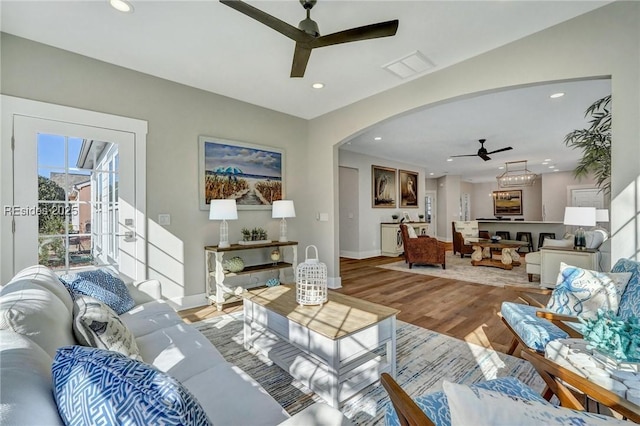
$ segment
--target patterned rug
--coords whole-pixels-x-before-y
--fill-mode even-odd
[[[432,276],[465,281],[487,285],[502,287],[506,284],[524,286],[539,287],[539,281],[529,282],[524,261],[524,256],[521,256],[521,266],[514,266],[512,270],[506,270],[499,268],[483,266],[472,266],[470,257],[461,258],[449,251],[446,254],[446,268],[444,271],[440,266],[434,265],[414,265],[411,270],[404,260],[388,264],[377,266],[380,268],[416,274]]]
[[[441,389],[443,379],[459,383],[472,383],[498,377],[511,376],[519,379],[537,391],[541,391],[545,384],[528,362],[410,324],[398,321],[397,328],[397,381],[412,397]],[[290,414],[294,414],[320,398],[265,357],[252,350],[246,352],[243,348],[243,314],[239,312],[198,322],[193,324],[198,329],[211,341],[227,360],[240,367],[263,386]],[[344,403],[340,410],[357,425],[379,425],[384,423],[384,414],[389,400],[382,386],[377,383],[371,385]]]

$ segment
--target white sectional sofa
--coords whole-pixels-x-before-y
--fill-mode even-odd
[[[341,413],[325,404],[315,404],[292,417],[255,381],[235,365],[226,361],[217,349],[197,330],[184,322],[169,305],[160,300],[160,284],[152,280],[127,285],[137,306],[119,317],[133,334],[143,360],[177,379],[196,397],[214,425],[344,425],[350,423]],[[63,425],[53,394],[51,367],[57,348],[77,344],[72,328],[73,310],[73,298],[52,270],[42,266],[33,266],[22,271],[0,289],[0,425]]]

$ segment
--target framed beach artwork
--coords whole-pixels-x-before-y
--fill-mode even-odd
[[[400,207],[418,208],[418,173],[404,170],[399,170],[400,203]]]
[[[372,207],[377,208],[396,208],[396,169],[373,165],[372,166]]]
[[[283,150],[275,148],[227,140],[205,136],[199,136],[199,201],[201,210],[208,210],[211,199],[235,199],[238,210],[257,210],[270,209],[274,201],[283,199],[284,193],[284,175],[285,155]]]
[[[513,215],[523,215],[522,194],[522,190],[507,190],[505,191],[493,191],[494,209],[494,216]]]

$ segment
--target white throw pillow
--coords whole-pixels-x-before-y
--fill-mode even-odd
[[[572,239],[563,239],[559,240],[555,239],[545,238],[543,242],[543,247],[560,248],[573,248],[574,242]]]
[[[78,296],[74,302],[74,311],[73,330],[77,340],[81,345],[118,352],[137,360],[142,361],[134,336],[111,308],[100,301],[89,296]]]
[[[407,229],[409,238],[418,238],[418,237],[415,230],[412,226],[408,226],[407,224]]]
[[[557,282],[548,303],[547,308],[556,313],[569,315],[580,316],[586,319],[596,317],[598,309],[610,310],[617,314],[620,298],[630,279],[632,273],[606,273],[580,268],[561,262]]]
[[[527,400],[493,391],[480,388],[471,388],[465,385],[456,384],[444,381],[443,387],[451,414],[451,426],[466,426],[470,425],[479,426],[512,426],[567,425],[574,426],[580,424],[594,426],[628,425],[629,423],[612,417],[568,409],[556,406],[549,403]]]

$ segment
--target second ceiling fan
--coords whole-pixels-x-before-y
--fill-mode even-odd
[[[484,146],[486,139],[479,139],[480,145],[481,143],[481,147],[476,154],[458,155],[454,155],[450,157],[464,157],[477,156],[481,158],[485,161],[490,160],[489,154],[493,154],[513,149],[512,147],[506,147],[489,152],[487,150]]]
[[[299,0],[306,11],[306,18],[300,22],[297,28],[240,0],[220,0],[220,2],[270,27],[296,42],[290,77],[303,77],[309,60],[312,49],[338,44],[384,37],[395,35],[399,23],[398,19],[350,29],[322,36],[320,36],[317,23],[310,18],[310,11],[318,0]]]

